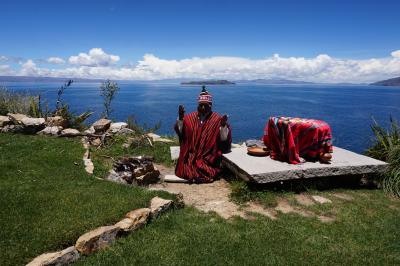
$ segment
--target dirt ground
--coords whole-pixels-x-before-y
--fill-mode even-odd
[[[280,214],[294,213],[304,217],[316,217],[322,222],[331,222],[335,220],[335,217],[319,216],[313,212],[304,209],[298,206],[292,206],[286,198],[281,197],[277,198],[277,206],[273,208],[267,208],[255,202],[250,202],[245,205],[238,205],[230,200],[230,195],[231,191],[229,183],[223,178],[212,183],[206,184],[169,183],[164,182],[151,185],[148,189],[155,190],[161,190],[176,194],[182,193],[185,204],[192,206],[204,212],[214,212],[226,219],[228,219],[234,216],[239,216],[245,219],[254,219],[253,213],[260,214],[272,219],[277,219]],[[319,203],[313,200],[311,196],[307,194],[299,194],[294,197],[300,206],[308,206]],[[160,170],[162,177],[168,174],[174,174],[174,169],[159,165],[155,166]],[[343,193],[331,196],[347,200],[351,200],[350,196]]]

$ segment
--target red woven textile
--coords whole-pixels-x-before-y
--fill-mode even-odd
[[[332,136],[330,126],[325,122],[320,120],[283,117],[270,117],[265,128],[263,140],[265,144],[271,151],[271,158],[274,159],[287,162],[291,164],[296,164],[300,163],[300,157],[310,160],[317,160],[321,153],[329,153],[333,152],[332,141]]]
[[[193,182],[202,183],[212,182],[220,172],[220,168],[222,156],[222,152],[229,149],[231,144],[231,130],[229,130],[228,139],[222,142],[220,139],[220,122],[222,117],[218,114],[214,112],[201,124],[196,111],[192,113],[184,116],[182,129],[183,135],[180,141],[180,153],[175,172],[176,176],[186,179]]]

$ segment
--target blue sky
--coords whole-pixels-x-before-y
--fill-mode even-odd
[[[382,63],[385,58],[398,58],[390,55],[400,49],[400,1],[273,1],[173,1],[82,1],[73,0],[65,1],[38,1],[2,0],[0,4],[1,14],[0,19],[1,31],[0,54],[3,58],[0,69],[0,74],[20,74],[26,72],[18,72],[30,59],[35,67],[42,69],[25,73],[36,75],[60,75],[69,74],[55,70],[83,66],[78,63],[70,65],[69,57],[82,53],[89,54],[91,49],[100,47],[104,54],[117,56],[120,58],[109,63],[83,64],[87,67],[109,67],[114,68],[137,67],[146,55],[154,55],[155,58],[170,61],[197,58],[211,58],[224,57],[257,60],[272,58],[275,53],[281,58],[299,58],[314,59],[321,55],[327,55],[332,59],[347,63],[351,60],[362,61],[377,58]],[[308,75],[293,74],[287,78],[310,79],[323,79]],[[65,64],[50,64],[46,62],[51,57],[64,59]],[[400,72],[396,62],[390,66],[389,76]],[[282,68],[277,73],[259,72],[269,77],[281,77]],[[95,76],[99,69],[88,69],[83,75]],[[171,77],[164,73],[157,76],[153,73],[154,78]],[[385,77],[382,73],[368,78]],[[139,78],[143,77],[137,74],[126,77]],[[201,64],[220,64],[214,61]],[[218,68],[221,77],[226,73]],[[206,73],[201,72],[199,77],[205,77]],[[152,62],[143,64],[148,67]],[[354,80],[353,76],[346,80]],[[183,71],[176,70],[175,74]]]

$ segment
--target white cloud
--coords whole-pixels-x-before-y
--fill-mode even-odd
[[[15,71],[8,65],[0,65],[0,74],[5,76],[8,75],[12,76],[15,75]]]
[[[396,58],[400,58],[400,50],[395,50],[397,51],[393,51],[391,54],[391,56]]]
[[[68,60],[70,64],[76,65],[87,66],[108,66],[114,64],[120,60],[120,57],[118,56],[105,53],[101,48],[92,48],[89,52],[88,54],[84,53],[81,53],[77,56],[71,56]]]
[[[296,57],[282,57],[278,54],[259,59],[252,59],[237,57],[227,57],[223,56],[202,58],[196,57],[178,60],[166,60],[151,54],[146,54],[134,65],[130,64],[122,66],[114,64],[119,60],[119,56],[106,54],[101,48],[90,49],[89,54],[82,53],[69,58],[70,66],[55,69],[38,67],[32,60],[27,60],[19,69],[15,70],[16,75],[26,75],[59,77],[102,78],[136,80],[145,80],[178,78],[231,79],[229,80],[268,78],[277,78],[331,83],[340,82],[372,82],[388,78],[400,76],[400,50],[392,52],[390,56],[382,58],[374,58],[361,60],[341,59],[322,54],[312,58]],[[0,67],[0,75],[4,75],[6,71]]]
[[[64,64],[65,62],[66,61],[59,57],[49,57],[47,60],[48,63],[55,64]]]

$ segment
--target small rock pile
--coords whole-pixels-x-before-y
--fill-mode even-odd
[[[134,185],[145,186],[150,184],[159,182],[160,178],[160,172],[153,164],[153,158],[145,156],[139,156],[135,157],[124,157],[114,162],[112,170],[110,170],[109,175],[105,178],[108,180],[125,184]]]
[[[78,130],[69,128],[67,128],[67,123],[65,119],[60,116],[56,116],[44,118],[35,118],[29,117],[23,114],[18,114],[8,113],[7,116],[0,116],[0,132],[7,133],[7,132],[14,133],[32,134],[62,136],[77,136],[81,134]]]
[[[56,136],[66,137],[87,136],[90,143],[95,146],[99,146],[104,142],[106,138],[112,135],[125,135],[134,133],[134,131],[128,128],[128,124],[124,122],[118,122],[113,124],[111,120],[101,119],[95,122],[88,130],[81,132],[77,129],[69,128],[66,120],[60,116],[55,116],[44,118],[33,118],[23,114],[18,114],[8,113],[7,116],[0,116],[0,132],[7,133],[7,132],[14,133],[32,134]]]

